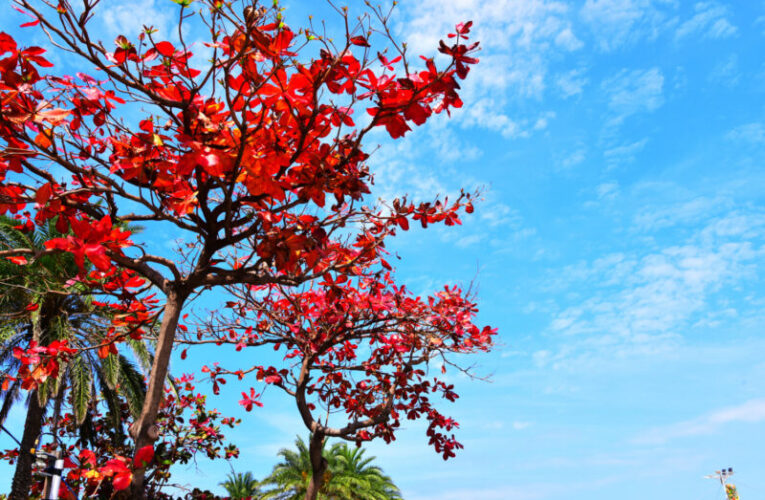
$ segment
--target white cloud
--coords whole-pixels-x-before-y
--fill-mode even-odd
[[[567,154],[560,160],[559,164],[560,168],[565,170],[573,167],[582,163],[586,159],[587,155],[587,149],[583,146],[582,146]]]
[[[608,106],[620,119],[640,112],[651,112],[659,108],[664,102],[663,94],[664,76],[658,67],[645,70],[628,70],[624,69],[615,75],[605,80],[601,86],[608,97]]]
[[[464,113],[460,120],[460,124],[464,126],[480,126],[499,133],[506,138],[510,138],[522,136],[527,137],[529,133],[524,128],[522,124],[514,120],[507,115],[500,111],[503,108],[494,99],[487,97],[472,104]]]
[[[460,248],[465,248],[479,243],[486,238],[486,234],[474,234],[466,236],[459,238],[456,242],[456,246]]]
[[[739,67],[737,54],[730,54],[728,57],[718,62],[712,70],[709,76],[709,81],[715,83],[731,87],[736,85],[739,83],[741,76],[741,72]]]
[[[473,216],[463,218],[463,223],[459,232],[453,231],[444,231],[440,233],[441,240],[451,242],[458,247],[463,248],[480,243],[487,249],[491,249],[496,252],[504,252],[513,250],[522,242],[527,240],[536,234],[536,229],[528,226],[519,211],[496,199],[491,191],[482,192],[484,199],[475,205],[476,212]],[[487,231],[487,227],[493,229],[501,228],[500,232],[494,231]]]
[[[425,0],[412,4],[402,4],[402,15],[398,19],[397,30],[406,40],[411,54],[432,54],[438,42],[459,21],[474,20],[472,39],[481,41],[480,63],[473,68],[463,87],[463,100],[471,104],[458,114],[462,126],[486,128],[497,132],[508,138],[522,138],[544,128],[548,118],[506,111],[511,104],[541,99],[550,84],[549,69],[550,61],[566,53],[582,48],[583,44],[569,18],[569,8],[564,2],[553,0],[500,0],[489,2],[478,0],[458,0],[447,2],[436,0]]]
[[[612,201],[618,196],[619,192],[619,186],[618,182],[613,181],[611,182],[603,183],[597,186],[596,190],[598,199],[602,201]]]
[[[765,421],[765,399],[754,399],[737,406],[723,408],[693,419],[666,426],[653,428],[633,439],[634,443],[652,445],[663,444],[675,439],[696,436],[714,434],[727,425],[737,423],[757,423]]]
[[[111,36],[122,34],[133,40],[142,30],[144,26],[152,26],[158,30],[157,40],[166,39],[177,40],[177,29],[175,29],[178,11],[176,9],[163,7],[155,0],[137,0],[129,2],[109,2],[100,6],[103,25]]]
[[[637,154],[643,150],[648,142],[648,138],[646,138],[626,144],[624,144],[606,149],[603,153],[603,155],[609,168],[613,168],[617,166],[634,162]]]
[[[553,313],[548,332],[565,340],[557,348],[538,351],[533,357],[536,366],[564,369],[594,363],[593,359],[615,361],[624,358],[657,354],[674,350],[680,340],[691,333],[695,325],[719,310],[731,318],[741,312],[722,299],[733,289],[756,277],[765,253],[762,242],[765,237],[765,214],[730,212],[723,216],[712,217],[685,242],[642,253],[614,253],[593,261],[557,270],[551,276],[547,286],[561,294],[567,304]],[[608,186],[603,189],[606,196],[613,190]],[[656,227],[643,227],[649,234]]]
[[[529,138],[533,132],[537,132],[547,128],[549,121],[555,117],[555,113],[550,111],[544,112],[534,117],[527,117],[515,119],[501,111],[503,107],[500,101],[491,97],[484,97],[470,105],[459,117],[458,124],[466,127],[473,126],[485,128],[496,132],[507,138]]]
[[[756,145],[765,143],[765,126],[761,123],[755,122],[736,127],[725,135],[727,139],[732,141],[748,143]]]
[[[699,34],[706,38],[717,39],[730,37],[736,34],[737,28],[727,19],[728,12],[727,8],[714,2],[700,2],[695,5],[695,15],[690,19],[682,23],[677,29],[674,37],[678,40],[692,35]]]
[[[722,237],[727,238],[735,237],[750,240],[761,238],[765,231],[765,214],[761,213],[750,213],[732,212],[723,217],[719,217],[710,222],[700,234],[703,239],[707,241]]]
[[[564,73],[558,76],[556,80],[556,84],[563,97],[566,98],[581,94],[584,87],[588,82],[584,69],[576,69]]]
[[[504,226],[516,231],[522,228],[523,224],[523,218],[518,210],[514,209],[503,203],[495,201],[490,201],[480,206],[479,215],[480,219],[491,227]]]
[[[670,8],[675,6],[675,2],[666,0],[587,0],[581,10],[580,14],[582,18],[589,26],[598,43],[600,49],[604,51],[612,51],[624,45],[635,43],[644,39],[653,40],[672,22],[670,16]]]
[[[560,495],[570,492],[572,488],[568,485],[554,484],[548,482],[540,484],[533,484],[528,483],[518,486],[507,486],[495,488],[469,488],[457,489],[446,492],[440,492],[436,494],[413,495],[409,494],[406,497],[412,500],[461,500],[470,499],[493,500],[505,500],[509,499],[518,500],[537,500],[553,498],[561,498]],[[576,485],[581,489],[582,485]]]
[[[379,198],[390,201],[405,194],[409,195],[412,199],[421,201],[430,200],[437,194],[448,195],[450,191],[445,183],[445,179],[435,171],[429,171],[421,167],[419,157],[422,147],[412,147],[417,141],[422,140],[423,130],[415,130],[403,139],[396,141],[388,141],[373,153],[369,161],[374,177],[373,195]]]
[[[439,117],[431,121],[424,129],[418,132],[424,132],[427,136],[427,141],[430,147],[440,160],[447,163],[473,161],[481,157],[482,153],[481,149],[464,141],[453,127],[450,127],[448,121]]]
[[[556,45],[569,51],[574,51],[579,49],[583,47],[584,43],[575,36],[570,28],[565,28],[556,36],[555,41]]]
[[[642,209],[634,218],[635,227],[640,231],[654,231],[675,226],[681,224],[689,224],[698,223],[708,218],[710,214],[717,213],[720,209],[725,207],[725,201],[718,198],[711,198],[700,196],[678,203],[673,203],[666,206],[657,206]]]
[[[555,118],[556,114],[557,113],[550,111],[543,113],[534,121],[533,130],[538,131],[545,130],[549,124],[549,121]]]

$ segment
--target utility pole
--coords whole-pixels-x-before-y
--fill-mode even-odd
[[[721,468],[721,470],[715,471],[715,474],[704,476],[706,478],[711,479],[715,479],[719,480],[725,491],[727,500],[741,500],[737,492],[736,486],[732,484],[727,484],[727,480],[733,475],[733,469],[730,467],[726,468]]]

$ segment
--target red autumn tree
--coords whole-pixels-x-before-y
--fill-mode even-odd
[[[95,41],[89,29],[98,0],[85,0],[76,10],[67,2],[15,0],[58,46],[81,57],[94,73],[74,77],[45,74],[51,66],[40,47],[21,47],[8,34],[0,33],[0,211],[13,213],[23,229],[55,218],[58,230],[68,236],[49,241],[46,252],[71,252],[80,264],[87,258],[97,269],[78,278],[86,285],[118,296],[113,334],[104,347],[125,337],[124,330],[140,337],[147,323],[158,321],[157,346],[142,414],[130,430],[140,451],[158,439],[155,425],[172,350],[183,325],[178,324],[190,299],[207,289],[239,286],[251,295],[237,307],[256,310],[263,295],[279,290],[288,301],[304,293],[345,294],[344,281],[393,293],[382,315],[400,316],[400,335],[379,331],[371,358],[388,378],[371,374],[377,392],[351,389],[331,372],[332,397],[298,376],[295,395],[307,424],[305,395],[314,394],[373,424],[355,427],[346,437],[363,441],[366,432],[389,438],[402,409],[397,401],[410,401],[416,396],[397,394],[404,386],[430,390],[413,369],[436,351],[418,336],[441,338],[443,350],[470,351],[480,339],[485,348],[490,337],[467,326],[475,308],[455,290],[425,303],[409,297],[388,278],[380,278],[385,238],[411,222],[455,224],[462,207],[472,211],[469,194],[448,202],[414,204],[399,200],[386,209],[366,204],[372,182],[362,141],[372,129],[383,127],[396,139],[437,113],[461,106],[458,80],[465,78],[477,44],[466,44],[470,23],[459,26],[438,49],[445,57],[441,67],[428,57],[416,68],[404,49],[389,37],[388,15],[378,9],[352,23],[343,9],[344,34],[336,43],[310,26],[296,31],[286,25],[280,9],[205,0],[196,14],[185,0],[179,3],[177,42],[149,27],[135,38],[120,35],[112,48]],[[132,241],[124,227],[131,223],[172,227],[191,241],[180,259],[170,259]],[[308,371],[323,370],[324,363],[342,354],[338,348],[307,356],[304,323],[312,320],[304,311],[295,311],[295,329],[283,344],[299,350]],[[207,27],[211,62],[195,68],[191,48],[184,40],[183,25],[196,19]],[[28,387],[55,371],[56,352],[46,352],[24,372]],[[41,254],[31,249],[0,251],[20,266]],[[387,410],[380,412],[351,402],[356,394],[377,400]],[[142,494],[143,460],[135,460],[134,495]],[[361,302],[347,311],[355,322],[365,323]],[[134,124],[124,118],[140,106],[149,111]],[[291,313],[273,301],[262,304],[275,307],[272,319]],[[429,407],[417,402],[412,412],[430,412]],[[380,39],[382,52],[370,50],[374,38]],[[435,438],[438,450],[451,450],[447,443]],[[160,308],[149,290],[162,294]],[[435,387],[452,398],[451,388]],[[324,311],[322,322],[330,321],[332,313]],[[379,342],[392,344],[386,352]]]
[[[314,499],[322,486],[327,463],[322,454],[324,439],[334,437],[359,443],[379,437],[390,443],[402,420],[423,418],[428,421],[427,435],[431,446],[447,460],[461,445],[451,432],[458,424],[438,410],[437,399],[456,400],[455,387],[439,378],[458,355],[489,350],[495,332],[489,327],[478,328],[473,321],[478,308],[458,287],[446,287],[428,298],[414,297],[402,286],[396,286],[389,272],[371,274],[367,267],[351,278],[328,276],[297,291],[280,285],[248,286],[231,291],[237,298],[230,322],[220,319],[206,328],[208,340],[189,343],[210,342],[235,344],[238,350],[269,344],[284,352],[285,366],[256,365],[232,370],[220,364],[203,368],[216,384],[227,376],[253,377],[264,384],[276,386],[294,398],[302,420],[311,433],[309,451],[313,473],[305,499]],[[241,403],[248,411],[261,404],[255,387],[242,394]],[[435,362],[442,367],[433,375],[428,373],[428,364]]]

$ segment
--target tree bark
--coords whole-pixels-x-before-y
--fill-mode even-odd
[[[28,406],[18,460],[12,482],[12,488],[9,496],[9,500],[25,500],[29,498],[29,492],[32,482],[32,466],[35,460],[34,456],[31,452],[31,448],[36,448],[36,442],[40,435],[42,428],[44,413],[44,408],[40,406],[37,391],[35,390],[30,392]]]
[[[316,500],[319,492],[323,486],[325,477],[325,473],[328,467],[328,463],[326,459],[323,455],[323,448],[325,436],[319,433],[312,434],[309,446],[309,453],[312,469],[312,474],[305,495],[304,500]]]
[[[20,448],[19,456],[12,483],[12,488],[8,500],[25,500],[29,498],[29,492],[32,482],[32,466],[36,458],[30,451],[36,447],[42,431],[45,409],[40,403],[38,391],[36,389],[29,392],[29,401]],[[32,316],[31,326],[32,332],[32,340],[42,345],[50,344],[50,329],[52,319],[58,311],[56,300],[50,293],[43,297],[38,317]]]
[[[150,375],[147,392],[139,419],[131,427],[131,433],[135,440],[135,451],[154,443],[158,437],[156,433],[152,431],[160,405],[164,396],[164,384],[166,379],[177,327],[186,295],[174,291],[168,293]],[[145,498],[145,490],[144,486],[145,468],[138,468],[134,472],[130,490],[130,498],[139,499]]]

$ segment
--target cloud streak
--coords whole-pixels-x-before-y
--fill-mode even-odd
[[[653,428],[633,439],[634,444],[656,445],[664,444],[677,439],[705,435],[715,434],[727,425],[739,423],[757,423],[765,421],[765,399],[753,399],[742,404],[728,407],[717,410],[693,419],[666,426]]]
[[[765,251],[761,245],[765,232],[765,214],[732,212],[706,221],[686,242],[643,254],[633,252],[608,254],[589,263],[569,266],[549,281],[548,287],[570,294],[569,304],[554,313],[547,333],[561,341],[556,348],[538,350],[532,357],[539,368],[568,369],[592,363],[593,359],[610,360],[657,354],[671,350],[712,312],[719,309],[735,316],[742,312],[723,303],[717,303],[718,294],[726,295],[733,288],[756,276]],[[703,212],[703,203],[674,210],[679,222],[689,222],[687,213],[698,215]],[[603,199],[615,191],[607,185],[598,195]],[[669,219],[672,208],[664,216],[656,215],[668,225],[676,224]],[[642,231],[649,233],[658,229],[643,221]],[[581,295],[577,290],[588,290],[587,295]]]
[[[714,39],[727,38],[735,35],[738,30],[728,19],[728,9],[725,7],[714,2],[705,1],[699,2],[695,6],[695,15],[690,19],[682,23],[677,29],[675,33],[676,40],[680,40],[695,35],[700,35],[705,38]]]

